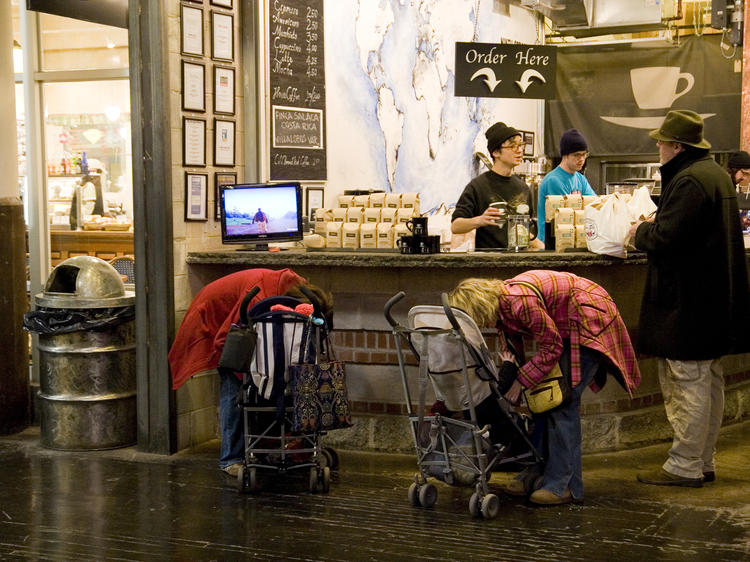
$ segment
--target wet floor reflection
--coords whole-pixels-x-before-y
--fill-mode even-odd
[[[738,491],[723,504],[710,498],[724,488],[651,492],[633,483],[627,467],[609,471],[604,464],[589,463],[586,506],[580,507],[532,508],[522,501],[503,498],[499,517],[493,521],[473,520],[468,513],[469,490],[439,485],[438,503],[433,510],[415,509],[407,503],[406,492],[413,469],[401,463],[375,463],[378,457],[359,456],[356,465],[342,455],[342,472],[334,474],[329,495],[309,494],[306,475],[272,475],[263,480],[263,492],[257,496],[237,494],[233,481],[215,468],[213,462],[177,462],[165,456],[161,462],[134,462],[95,454],[54,452],[0,443],[0,559],[105,560],[223,560],[260,559],[291,560],[733,560],[750,559],[748,532],[750,516]],[[509,476],[493,475],[492,485]],[[619,484],[613,487],[608,484],[613,477]]]

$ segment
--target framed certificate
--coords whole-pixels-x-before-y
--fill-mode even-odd
[[[214,149],[214,166],[226,166],[233,167],[235,164],[235,122],[226,120],[216,119],[214,121],[215,138]]]
[[[215,172],[215,192],[214,203],[215,219],[220,220],[220,209],[219,205],[220,195],[220,187],[224,185],[235,185],[237,182],[237,174],[232,172]]]
[[[186,111],[205,111],[205,65],[186,61],[182,61],[182,109]]]
[[[203,9],[192,7],[181,4],[181,53],[187,55],[204,56],[203,35]]]
[[[212,47],[211,54],[211,58],[216,60],[233,61],[234,57],[233,44],[233,16],[213,11],[211,13],[211,26],[212,32],[211,43]]]
[[[306,210],[310,221],[314,221],[314,213],[316,209],[324,208],[324,188],[306,188]]]
[[[234,68],[214,66],[214,113],[230,115],[235,115],[235,88],[234,84],[235,78],[235,72]]]
[[[187,172],[185,174],[185,221],[207,221],[207,190],[208,174]]]
[[[535,133],[531,132],[523,131],[523,140],[524,144],[523,155],[526,156],[534,156],[534,139]]]
[[[188,167],[193,166],[206,167],[206,121],[202,119],[187,118],[183,117],[183,166]]]

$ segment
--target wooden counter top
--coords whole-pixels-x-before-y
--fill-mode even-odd
[[[192,265],[235,265],[272,267],[285,266],[293,267],[297,266],[406,269],[411,268],[455,269],[484,267],[537,268],[541,269],[567,267],[596,266],[640,265],[646,264],[646,254],[640,252],[629,255],[627,259],[622,259],[585,252],[571,252],[559,253],[548,251],[447,253],[424,255],[413,255],[384,252],[306,250],[302,249],[291,249],[277,252],[232,250],[223,250],[196,252],[189,252],[186,261]]]

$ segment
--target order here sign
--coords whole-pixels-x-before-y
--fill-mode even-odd
[[[456,79],[454,92],[456,96],[541,99],[554,99],[556,92],[555,84],[556,68],[556,47],[537,45],[514,44],[476,43],[457,42],[455,56]]]

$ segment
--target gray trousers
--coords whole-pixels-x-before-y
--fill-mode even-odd
[[[723,370],[719,359],[700,361],[681,361],[665,359],[658,359],[658,371],[667,417],[674,431],[673,443],[663,469],[673,474],[687,478],[701,478],[703,472],[714,471],[714,459],[719,431],[721,426],[724,404],[724,385]]]

